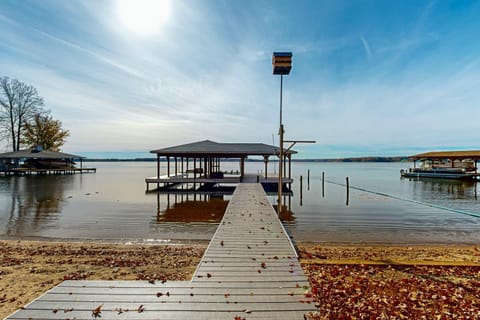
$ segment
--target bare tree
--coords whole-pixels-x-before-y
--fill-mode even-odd
[[[39,146],[45,150],[60,151],[60,147],[64,144],[66,139],[71,133],[67,130],[62,129],[62,124],[59,120],[55,120],[50,116],[46,115],[36,114],[34,118],[31,122],[25,122],[23,127],[24,131],[23,131],[21,143],[33,148]]]
[[[0,80],[0,129],[5,136],[10,139],[13,151],[17,151],[20,150],[21,138],[24,124],[28,121],[32,120],[36,114],[45,112],[43,108],[44,105],[43,98],[38,95],[36,88],[21,82],[15,79],[10,79],[7,77],[2,77]]]

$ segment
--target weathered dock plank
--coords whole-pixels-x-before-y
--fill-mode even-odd
[[[237,316],[247,319],[304,319],[304,314],[316,310],[309,292],[309,283],[299,263],[295,249],[260,184],[240,184],[236,189],[219,226],[193,276],[191,281],[171,281],[150,283],[146,281],[65,281],[12,315],[6,319],[31,319],[35,320],[48,319],[93,319],[92,311],[102,304],[101,319],[233,319]]]
[[[267,308],[277,311],[284,306],[286,310],[295,311],[288,308],[298,308],[296,312],[289,314],[290,319],[302,319],[306,312],[315,310],[311,300],[303,294],[309,290],[308,281],[298,261],[296,252],[289,237],[268,200],[265,193],[259,184],[241,184],[235,191],[233,197],[228,204],[225,214],[200,263],[192,279],[192,283],[218,283],[223,286],[231,282],[251,284],[266,284],[276,286],[271,294],[267,293],[267,300],[256,300],[260,288],[252,289],[251,301],[244,304],[250,311],[255,305],[254,301],[259,301]],[[293,296],[293,301],[282,306],[278,299],[283,299],[285,294]]]
[[[251,310],[241,311],[163,311],[160,313],[147,310],[139,313],[135,310],[129,310],[126,312],[119,313],[119,311],[106,310],[101,312],[101,320],[117,319],[136,320],[148,320],[152,319],[171,320],[185,319],[206,320],[228,320],[233,319],[237,316],[250,320],[258,319],[259,320],[289,320],[298,318],[298,311],[276,311],[272,310],[252,312]],[[95,319],[92,315],[92,311],[68,311],[68,309],[60,309],[55,314],[51,311],[33,310],[27,310],[21,315],[15,315],[8,319],[23,320],[52,320],[61,319],[90,320]]]

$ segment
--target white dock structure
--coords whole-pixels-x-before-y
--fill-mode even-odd
[[[150,283],[146,281],[65,281],[7,318],[8,319],[86,319],[236,319],[304,319],[304,315],[316,310],[310,291],[309,283],[299,263],[294,247],[268,199],[261,185],[257,183],[244,183],[238,185],[231,200],[228,205],[224,216],[199,265],[191,281],[171,281]],[[95,309],[101,311],[95,314]]]

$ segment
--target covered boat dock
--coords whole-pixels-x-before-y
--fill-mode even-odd
[[[181,185],[187,185],[189,190],[201,190],[218,184],[237,184],[241,182],[259,182],[263,184],[278,184],[278,177],[268,175],[268,165],[270,156],[278,156],[279,147],[258,143],[221,143],[206,140],[202,141],[150,151],[157,156],[157,165],[156,176],[146,178],[147,191],[151,190],[149,184],[157,184],[156,190],[171,190]],[[263,157],[264,169],[262,175],[245,173],[245,161],[250,156]],[[291,172],[291,156],[297,152],[291,150],[284,150],[283,157],[283,171],[286,175],[283,181],[285,185],[292,183]],[[221,160],[239,160],[239,169],[235,171],[221,169]],[[161,160],[166,161],[166,172],[161,171]]]
[[[40,148],[36,148],[32,149],[26,149],[13,152],[9,152],[0,154],[0,174],[7,175],[21,175],[44,174],[68,174],[90,172],[95,172],[96,168],[83,168],[83,162],[84,157],[76,155],[48,150],[43,150]],[[75,161],[80,161],[80,168],[76,167]]]
[[[480,150],[474,150],[470,151],[438,151],[422,153],[411,156],[409,158],[413,163],[413,168],[407,171],[402,172],[402,176],[409,177],[415,177],[418,175],[428,177],[467,179],[474,179],[479,177],[480,175],[478,171],[478,163],[480,160]],[[421,167],[417,166],[417,161],[421,161]]]

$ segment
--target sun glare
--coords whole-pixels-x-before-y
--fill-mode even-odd
[[[167,22],[170,16],[171,5],[170,0],[117,0],[116,9],[120,21],[131,31],[140,34],[151,34],[160,30],[161,26]]]

